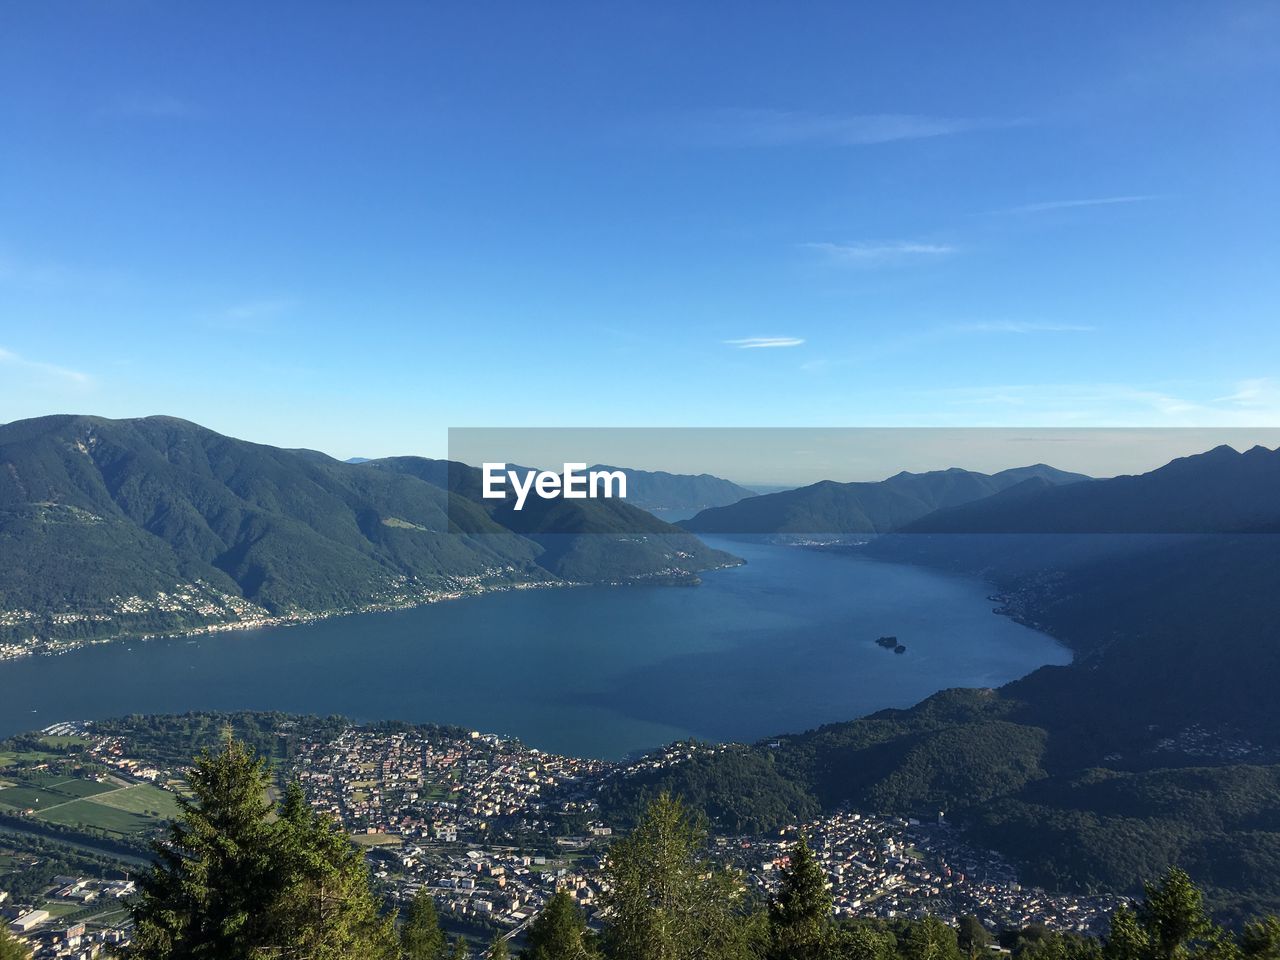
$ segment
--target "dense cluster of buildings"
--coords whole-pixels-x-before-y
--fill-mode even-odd
[[[471,734],[469,738],[414,732],[381,733],[352,728],[332,742],[306,744],[294,769],[313,805],[338,817],[352,832],[371,838],[380,875],[406,895],[428,886],[444,913],[518,927],[557,889],[569,889],[589,914],[600,895],[597,865],[612,832],[591,799],[605,778],[619,774],[619,765],[546,754],[498,737]],[[741,870],[761,893],[772,893],[800,833],[807,837],[828,876],[837,915],[851,917],[975,916],[992,930],[1036,924],[1078,932],[1098,932],[1120,901],[1117,897],[1054,895],[1018,884],[1014,870],[994,853],[971,848],[939,816],[937,824],[847,811],[833,814],[775,835],[718,839],[715,855]],[[626,766],[626,773],[657,770],[683,762],[694,752],[713,748],[676,743]]]
[[[0,890],[0,918],[11,933],[23,939],[32,953],[33,960],[90,960],[105,955],[106,948],[128,942],[128,934],[119,926],[95,924],[91,927],[77,917],[86,913],[92,913],[108,902],[117,902],[133,894],[136,888],[132,880],[100,880],[75,876],[58,876],[53,879],[54,886],[43,906],[37,907],[30,904],[10,904],[5,893]]]
[[[594,799],[608,779],[680,764],[696,751],[723,748],[675,744],[628,765],[547,754],[508,739],[448,728],[351,726],[336,737],[302,737],[285,773],[300,784],[311,806],[332,816],[366,849],[376,875],[391,898],[403,902],[426,888],[448,923],[518,932],[557,890],[567,890],[591,917],[602,895],[600,864],[612,834]],[[844,810],[767,836],[718,837],[712,855],[741,872],[749,885],[765,896],[775,891],[798,837],[804,834],[829,879],[835,910],[840,917],[917,917],[928,914],[952,921],[971,914],[992,930],[1039,924],[1066,931],[1099,932],[1121,898],[1054,895],[1020,886],[1012,868],[993,853],[971,848],[940,816],[935,823]],[[63,912],[1,904],[13,931],[31,939],[38,958],[89,957],[125,935],[108,925],[65,923],[71,907],[129,895],[133,884],[60,876],[46,898]],[[140,756],[121,737],[98,737],[88,750],[96,761],[131,776],[170,786],[184,775]],[[70,724],[49,728],[49,734],[92,734],[92,725]]]
[[[936,825],[915,820],[842,811],[801,826],[776,838],[737,838],[718,842],[726,858],[740,866],[765,895],[774,892],[799,834],[804,834],[828,877],[836,915],[845,917],[916,918],[929,914],[954,923],[963,915],[974,915],[990,930],[1017,929],[1036,923],[1064,931],[1092,933],[1104,932],[1108,916],[1123,901],[1115,896],[1054,895],[1018,884],[1013,869],[994,853],[977,850],[964,843],[940,816]]]
[[[331,813],[368,846],[379,877],[391,882],[402,899],[427,886],[446,915],[516,928],[529,920],[556,889],[570,889],[582,905],[591,906],[598,891],[591,878],[596,862],[592,848],[611,832],[603,823],[589,821],[592,804],[563,799],[567,787],[584,789],[610,767],[605,762],[543,753],[502,738],[473,733],[466,737],[423,731],[376,732],[352,728],[331,741],[304,743],[291,770],[315,808]],[[578,836],[556,835],[567,814],[584,827]]]

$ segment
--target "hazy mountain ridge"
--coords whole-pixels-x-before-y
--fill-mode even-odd
[[[1073,484],[1090,478],[1041,464],[1001,471],[990,475],[958,468],[919,473],[902,472],[882,481],[842,483],[825,481],[792,490],[761,495],[727,506],[705,510],[679,525],[696,533],[754,534],[876,534],[894,530],[938,510],[986,498],[1024,482],[1037,481],[1049,484]]]
[[[1180,458],[1147,473],[1092,481],[1088,484],[1018,486],[983,500],[956,505],[943,505],[935,512],[900,527],[903,533],[929,533],[1180,534],[1244,532],[1280,523],[1280,451],[1258,446],[1241,453],[1225,445],[1197,455]]]
[[[604,498],[580,500],[529,498],[519,511],[509,487],[504,499],[483,499],[483,477],[481,469],[457,462],[407,456],[368,461],[363,467],[413,476],[450,492],[450,529],[460,532],[473,532],[473,507],[478,506],[494,523],[536,543],[542,549],[537,562],[556,575],[572,581],[615,582],[620,580],[679,579],[681,574],[737,563],[737,558],[708,547],[692,535],[657,518],[628,501]],[[455,513],[451,507],[460,504],[465,508]],[[510,470],[528,469],[508,464]]]
[[[628,485],[627,502],[646,511],[673,511],[700,510],[729,505],[757,495],[754,491],[726,479],[705,473],[695,475],[675,474],[664,471],[651,471],[604,465],[594,465],[587,470],[624,470]]]

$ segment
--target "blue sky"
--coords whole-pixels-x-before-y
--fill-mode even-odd
[[[7,4],[0,23],[0,422],[54,412],[179,415],[246,439],[350,454],[443,453],[447,426],[1280,425],[1279,182],[1280,5],[1273,3],[693,4],[235,3]]]

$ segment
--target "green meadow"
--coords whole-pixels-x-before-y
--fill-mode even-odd
[[[40,773],[11,773],[6,774],[9,785],[0,790],[0,812],[21,813],[28,811],[38,820],[75,828],[98,830],[125,837],[151,833],[162,823],[173,818],[178,812],[177,797],[172,793],[147,783],[124,785],[77,778],[69,778]]]

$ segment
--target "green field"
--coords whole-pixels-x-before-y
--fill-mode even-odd
[[[102,793],[115,789],[111,784],[100,784],[90,780],[35,776],[10,776],[16,785],[0,790],[0,808],[13,810],[34,809],[39,811],[61,804]]]
[[[5,768],[18,763],[46,763],[53,760],[61,759],[61,755],[55,753],[40,751],[0,751],[0,768]]]
[[[51,900],[44,903],[43,908],[49,912],[52,917],[57,918],[65,917],[85,910],[85,904],[72,902]]]
[[[63,804],[39,815],[39,819],[67,826],[93,828],[124,836],[142,834],[154,829],[158,821],[154,818],[123,810],[89,799],[83,799]]]
[[[91,798],[93,803],[109,806],[126,812],[168,820],[175,818],[179,811],[177,797],[172,793],[149,784],[135,784],[123,790],[117,790]]]
[[[87,737],[73,736],[45,736],[40,738],[40,743],[52,750],[57,750],[61,751],[73,746],[86,746],[91,742]]]
[[[91,780],[39,773],[12,773],[7,776],[13,785],[0,789],[0,810],[18,811],[33,810],[37,819],[66,826],[97,829],[124,836],[151,833],[162,823],[175,817],[178,812],[177,797],[172,793],[147,783],[124,785],[118,783],[99,783]]]
[[[113,789],[110,784],[106,785],[98,784],[84,776],[73,776],[66,773],[59,773],[40,771],[10,771],[5,774],[6,779],[19,784],[71,792],[89,788],[75,787],[79,783],[88,784],[92,787],[102,789]]]
[[[0,790],[0,808],[15,810],[46,807],[68,800],[67,796],[60,795],[35,787],[20,785]]]
[[[357,834],[351,835],[351,839],[356,845],[364,847],[387,846],[398,846],[403,844],[403,838],[394,834]]]

